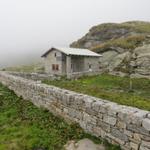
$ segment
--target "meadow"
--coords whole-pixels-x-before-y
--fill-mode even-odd
[[[124,105],[131,106],[150,111],[150,80],[148,79],[140,78],[142,79],[135,79],[137,78],[132,79],[132,90],[130,87],[130,78],[126,77],[121,77],[105,74],[101,74],[103,75],[90,76],[92,77],[84,76],[77,80],[69,80],[65,78],[63,78],[60,80],[56,80],[52,81],[48,80],[42,81],[47,84],[52,85],[66,89],[89,95],[96,97],[101,98]]]

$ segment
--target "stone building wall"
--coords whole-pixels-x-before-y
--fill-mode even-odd
[[[43,107],[47,109],[51,112],[57,115],[61,116],[67,120],[71,120],[71,121],[79,123],[82,128],[87,132],[92,134],[98,137],[102,137],[112,143],[120,144],[122,149],[130,150],[150,150],[150,112],[131,107],[124,106],[111,102],[101,99],[81,94],[76,93],[71,91],[62,89],[52,86],[35,82],[36,81],[29,80],[19,77],[14,76],[0,71],[0,81],[10,89],[14,91],[18,96],[22,96],[26,100],[30,100],[39,107]]]
[[[56,50],[52,50],[44,59],[45,67],[45,72],[48,74],[56,74],[60,75],[65,74],[64,69],[62,65],[64,65],[63,62],[62,60],[61,62],[62,56],[63,54],[60,52]],[[53,64],[57,64],[59,66],[58,70],[53,70],[52,66]]]

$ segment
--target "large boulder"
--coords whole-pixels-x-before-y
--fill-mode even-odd
[[[106,150],[106,148],[102,145],[94,144],[93,141],[92,141],[88,139],[84,139],[77,142],[77,143],[74,141],[70,141],[64,146],[65,150]]]
[[[141,47],[139,47],[134,50],[134,54],[133,54],[135,58],[135,65],[136,67],[134,71],[135,71],[135,75],[136,74],[147,76],[150,76],[150,44],[146,45],[145,45]]]

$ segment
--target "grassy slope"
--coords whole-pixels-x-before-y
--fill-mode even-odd
[[[5,87],[0,84],[0,150],[36,150],[37,148],[41,148],[45,150],[61,150],[64,144],[69,140],[76,139],[76,140],[80,139],[85,138],[85,137],[90,138],[97,143],[101,143],[102,142],[98,139],[87,134],[85,134],[81,128],[74,124],[67,124],[63,119],[53,116],[52,114],[45,110],[40,109],[35,106],[28,101],[25,101],[21,99],[23,98],[18,98],[13,92],[9,90]],[[119,150],[119,148],[115,146],[113,146],[107,143],[104,144],[107,145],[107,149],[110,150]]]
[[[7,71],[24,72],[30,73],[33,72],[43,72],[44,70],[44,66],[43,68],[42,63],[34,63],[27,65],[23,65],[12,67],[8,67],[3,69]]]
[[[134,49],[142,44],[142,42],[146,40],[146,36],[142,35],[135,35],[137,36],[133,35],[135,36],[129,36],[125,38],[121,38],[110,40],[104,43],[91,48],[91,50],[95,51],[96,52],[101,52],[105,51],[105,50],[110,48],[111,47],[119,47],[121,48],[131,50],[129,49]]]
[[[60,81],[54,80],[56,81],[44,81],[44,83],[50,84],[63,88],[71,90],[101,98],[107,99],[111,101],[116,102],[120,104],[137,107],[142,109],[149,110],[150,112],[150,92],[149,94],[150,88],[150,80],[146,79],[133,79],[133,92],[131,92],[127,89],[129,89],[129,78],[116,77],[111,75],[97,75],[99,76],[85,77],[84,77],[78,80],[74,80],[70,81],[71,80],[65,80],[65,79]]]
[[[138,21],[132,21],[128,22],[125,22],[120,25],[127,27],[130,27],[136,31],[140,33],[146,33],[150,34],[150,22]]]
[[[146,35],[149,35],[150,33],[150,22],[147,22],[133,21],[134,22],[130,21],[132,22],[127,22],[119,24],[108,24],[109,29],[110,27],[111,26],[119,29],[121,28],[128,29],[128,30],[139,34],[135,35],[131,35],[119,38],[116,38],[106,41],[103,43],[91,48],[94,51],[99,52],[103,51],[108,48],[111,47],[120,47],[126,49],[133,49],[141,45],[143,43],[141,42],[147,41]],[[96,27],[95,26],[94,32],[98,32],[99,31],[104,30],[104,28],[108,28],[106,26],[107,24],[103,24]]]

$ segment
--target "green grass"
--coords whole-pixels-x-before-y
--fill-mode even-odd
[[[43,81],[44,83],[57,86],[63,88],[82,93],[90,95],[97,97],[106,99],[111,101],[116,102],[119,104],[136,107],[142,109],[149,110],[150,112],[150,80],[146,79],[132,79],[133,85],[133,89],[131,92],[129,89],[129,78],[125,77],[118,77],[110,75],[104,74],[102,75],[100,75],[88,77],[83,77],[77,80],[71,80],[63,79],[59,81],[56,80],[52,81]]]
[[[31,103],[31,102],[23,100],[23,99],[16,96],[13,92],[9,90],[5,87],[0,84],[0,150],[35,150],[39,148],[41,148],[44,150],[62,150],[64,145],[70,140],[78,140],[84,138],[89,138],[93,140],[93,141],[97,143],[101,143],[103,141],[99,139],[83,132],[83,130],[76,124],[69,124],[65,122],[62,118],[59,118],[53,115],[49,112],[45,110],[38,108]],[[115,150],[120,149],[116,146],[114,146],[105,142],[104,143],[108,150]]]
[[[2,69],[4,71],[10,71],[21,72],[25,72],[29,73],[34,72],[43,72],[44,71],[44,67],[43,67],[42,63],[38,62],[40,63],[32,63],[28,65],[23,65],[11,67],[7,67]]]
[[[131,49],[135,48],[140,45],[139,44],[143,42],[147,42],[147,38],[142,37],[144,34],[145,36],[150,34],[150,22],[138,21],[129,21],[131,22],[117,23],[105,23],[92,27],[89,32],[88,35],[86,35],[82,38],[78,40],[78,41],[71,44],[72,47],[84,48],[85,43],[90,39],[87,37],[92,36],[94,39],[96,36],[96,41],[100,41],[101,44],[95,45],[91,47],[89,47],[97,52],[102,52],[99,50],[103,50],[104,52],[103,48],[107,48],[107,47],[111,46],[115,47],[116,46],[127,49]],[[122,34],[120,30],[122,30],[122,29],[126,31],[126,33]],[[115,31],[119,30],[118,31],[118,32]],[[111,32],[106,32],[109,31]],[[135,34],[130,34],[133,33]],[[136,37],[137,35],[137,39]]]
[[[136,21],[132,21],[128,22],[122,23],[122,26],[129,27],[131,27],[137,31],[141,33],[150,33],[150,22]]]
[[[135,35],[133,36],[129,36],[125,38],[119,38],[111,40],[108,41],[103,43],[103,44],[98,45],[92,48],[90,48],[94,51],[98,52],[102,52],[111,47],[118,47],[126,49],[134,49],[142,44],[142,42],[146,40],[146,37],[143,35]]]

